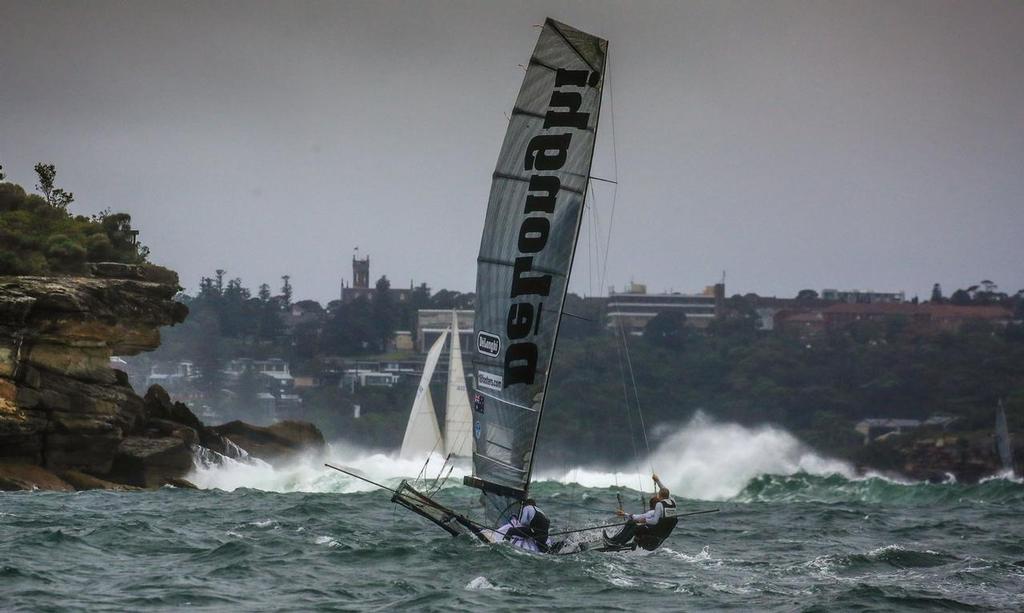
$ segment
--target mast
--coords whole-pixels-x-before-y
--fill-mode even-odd
[[[608,42],[549,19],[542,29],[514,107],[493,177],[478,262],[474,360],[475,385],[473,403],[474,475],[464,482],[482,490],[486,511],[493,522],[507,519],[527,495],[552,358],[580,226],[594,148]]]

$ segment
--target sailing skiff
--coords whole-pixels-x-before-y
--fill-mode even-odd
[[[470,533],[488,543],[502,538],[494,530],[518,514],[530,488],[535,448],[545,409],[546,389],[552,375],[552,361],[587,192],[602,96],[608,42],[548,18],[542,27],[511,116],[493,177],[478,259],[474,336],[472,410],[473,475],[465,477],[464,484],[480,490],[486,522],[479,522],[445,507],[404,481],[395,492],[392,501],[427,518],[452,534]]]

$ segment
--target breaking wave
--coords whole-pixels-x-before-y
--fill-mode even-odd
[[[229,491],[245,488],[279,492],[307,492],[354,493],[376,490],[375,486],[361,480],[325,467],[324,463],[331,463],[376,482],[393,487],[404,478],[414,478],[421,474],[432,478],[440,474],[444,458],[434,453],[427,462],[403,460],[387,454],[367,452],[342,442],[328,446],[325,452],[310,452],[283,463],[273,465],[255,458],[237,460],[203,449],[197,451],[194,460],[194,467],[187,479],[203,489],[218,489]],[[456,467],[449,476],[449,483],[461,483],[462,476],[469,473]]]
[[[741,494],[752,481],[763,475],[785,475],[800,474],[853,476],[853,470],[846,463],[818,456],[785,430],[768,426],[752,428],[734,424],[718,423],[699,413],[687,424],[669,436],[632,471],[606,471],[585,467],[559,472],[538,470],[537,480],[565,484],[574,483],[591,488],[625,487],[647,492],[651,489],[650,470],[656,470],[675,495],[685,498],[709,500],[726,500]],[[427,463],[399,459],[393,455],[367,452],[347,443],[335,443],[322,453],[312,453],[275,466],[253,459],[212,458],[208,451],[198,454],[190,480],[201,488],[231,490],[246,488],[283,492],[291,491],[348,493],[373,490],[373,485],[323,467],[325,462],[330,462],[385,485],[394,486],[402,479],[423,475],[431,479],[441,473],[443,458],[434,454]],[[449,477],[448,484],[459,484],[469,471],[468,466],[456,466]]]
[[[635,471],[604,473],[582,468],[558,474],[540,472],[541,477],[565,483],[574,482],[586,487],[603,487],[622,486],[651,491],[650,471],[656,471],[664,483],[679,497],[706,500],[727,500],[739,495],[752,480],[762,475],[789,475],[801,473],[816,475],[840,475],[850,478],[854,476],[854,469],[845,462],[820,456],[783,429],[771,426],[748,427],[732,423],[725,424],[716,422],[699,412],[690,422],[663,440]]]
[[[552,495],[571,483],[586,488],[623,488],[651,492],[650,470],[655,470],[677,498],[749,503],[764,502],[858,502],[920,505],[964,502],[997,503],[1024,501],[1024,485],[1020,480],[998,475],[976,484],[902,482],[877,475],[858,476],[847,463],[818,455],[786,431],[772,426],[751,427],[718,423],[699,413],[687,424],[668,436],[634,470],[612,471],[583,467],[560,471],[537,471],[537,494]],[[392,455],[366,451],[347,443],[335,443],[322,452],[307,454],[274,466],[255,458],[228,458],[203,449],[196,453],[195,468],[187,478],[201,488],[231,491],[241,488],[280,492],[356,493],[376,490],[374,485],[324,467],[329,462],[388,487],[396,487],[401,480],[421,477],[432,480],[442,473],[444,459],[435,453],[428,462],[403,460]],[[458,486],[470,471],[468,464],[456,465],[443,484],[447,487]]]

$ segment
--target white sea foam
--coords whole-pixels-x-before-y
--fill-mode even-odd
[[[466,590],[485,590],[508,591],[508,588],[499,587],[494,585],[484,576],[477,576],[468,582],[468,583],[465,587]]]
[[[661,549],[670,554],[674,557],[681,560],[692,563],[702,563],[712,561],[709,545],[704,545],[699,553],[693,555],[689,555],[685,553],[676,551],[664,546]],[[716,565],[720,565],[720,561],[716,561]]]
[[[342,544],[335,539],[329,536],[319,536],[314,539],[314,543],[318,545],[325,545],[331,548],[338,547]]]
[[[546,471],[538,466],[537,479],[595,487],[621,486],[651,491],[650,470],[654,470],[677,497],[708,500],[724,500],[735,496],[754,478],[763,474],[787,475],[801,472],[818,475],[840,474],[853,479],[855,471],[846,463],[826,458],[813,452],[785,430],[771,426],[749,427],[731,423],[718,423],[699,412],[689,423],[670,434],[632,470],[609,471],[580,467],[561,472]],[[441,474],[444,460],[440,455],[433,454],[427,463],[400,459],[394,455],[366,452],[350,444],[334,443],[324,452],[299,457],[288,463],[274,466],[254,458],[232,459],[204,450],[196,454],[195,469],[187,478],[203,489],[233,490],[243,488],[282,492],[294,491],[350,493],[375,490],[374,485],[324,467],[329,462],[385,485],[394,486],[402,479],[424,475],[430,480]],[[468,469],[456,466],[446,484],[460,484]]]
[[[815,453],[786,431],[772,426],[748,427],[732,423],[716,422],[699,412],[689,423],[667,437],[648,457],[641,459],[635,472],[602,472],[581,468],[562,473],[540,473],[541,478],[567,483],[575,482],[588,487],[609,487],[617,485],[651,491],[650,470],[655,471],[676,496],[704,500],[724,500],[735,496],[754,478],[763,474],[787,475],[802,472],[819,475],[840,474],[849,478],[854,477],[854,470],[847,463],[823,457]]]
[[[1002,480],[1024,485],[1024,476],[1015,476],[1013,470],[1005,470],[993,475],[982,479],[978,482],[982,484],[990,482]]]
[[[270,464],[255,458],[239,460],[223,456],[207,450],[198,450],[194,459],[194,468],[187,478],[202,489],[218,489],[230,491],[240,488],[247,488],[280,492],[325,492],[350,493],[376,490],[376,486],[326,467],[325,463],[333,464],[384,485],[395,486],[402,478],[415,478],[421,474],[432,480],[440,474],[444,460],[440,455],[433,454],[428,462],[404,460],[386,454],[366,452],[350,445],[335,443],[322,452],[305,454],[285,463]],[[448,476],[448,484],[461,483],[465,471],[457,467]]]

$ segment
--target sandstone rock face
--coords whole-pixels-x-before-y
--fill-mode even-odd
[[[0,277],[0,461],[41,466],[53,472],[80,471],[97,477],[110,474],[126,437],[146,428],[146,403],[129,387],[126,376],[110,368],[110,357],[155,349],[159,344],[159,327],[184,321],[188,308],[172,299],[179,289],[175,275],[164,268],[101,263],[102,277]]]
[[[323,449],[325,442],[323,435],[313,424],[297,421],[282,421],[266,427],[255,426],[239,421],[235,421],[212,428],[215,432],[225,437],[254,456],[271,463],[284,461],[298,454],[309,451],[317,452]]]
[[[139,488],[100,479],[79,471],[72,470],[60,473],[59,477],[71,486],[77,491],[96,490],[121,491],[131,491]]]
[[[141,399],[130,386],[126,375],[109,367],[111,355],[130,355],[155,349],[160,343],[159,327],[181,323],[189,310],[172,299],[179,289],[175,272],[157,267],[104,263],[91,265],[92,276],[29,277],[0,277],[0,489],[42,489],[151,488],[167,484],[190,487],[183,477],[192,469],[194,452],[198,445],[231,457],[235,449],[219,432],[204,425],[185,404],[171,401],[166,391],[155,385]],[[310,446],[323,446],[323,437],[313,425],[290,421],[267,428],[255,428],[238,422],[228,430],[237,433],[239,446],[260,458],[278,459]]]
[[[130,436],[123,439],[118,446],[110,475],[116,481],[140,487],[158,487],[189,472],[192,467],[193,452],[190,444],[180,438],[173,437],[150,438],[138,436]]]
[[[74,489],[71,485],[54,474],[41,467],[32,464],[0,462],[0,491],[36,490],[35,489],[55,491],[73,491]]]

